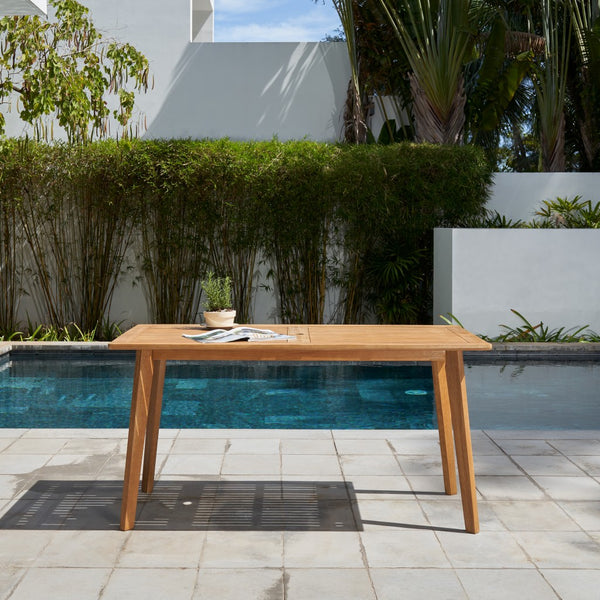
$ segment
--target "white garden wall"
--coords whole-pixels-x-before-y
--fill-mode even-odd
[[[535,325],[541,321],[552,328],[589,325],[591,329],[600,333],[600,230],[494,229],[436,229],[434,233],[434,323],[444,323],[439,315],[453,314],[472,332],[494,336],[500,333],[499,323],[514,326],[522,324],[509,310],[516,309]]]
[[[544,200],[553,200],[559,197],[567,197],[571,198],[580,194],[584,200],[591,200],[595,203],[600,201],[600,173],[499,173],[495,174],[490,198],[486,206],[489,210],[498,212],[514,221],[518,220],[529,221],[534,218],[536,212]]]
[[[522,324],[510,311],[516,309],[535,325],[541,321],[553,328],[589,325],[591,329],[600,333],[600,230],[465,229],[437,229],[434,234],[434,323],[442,323],[441,315],[454,314],[469,330],[492,336],[502,333],[500,324],[515,326]],[[580,195],[585,200],[600,202],[600,173],[497,173],[494,178],[488,209],[496,211],[510,219],[528,221],[532,219],[544,200]]]

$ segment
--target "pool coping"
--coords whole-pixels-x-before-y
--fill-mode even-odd
[[[593,361],[600,361],[600,343],[585,343],[581,342],[571,343],[548,343],[544,342],[530,343],[516,343],[492,343],[492,350],[488,352],[465,352],[465,361],[472,362],[487,362],[491,360],[518,361]]]
[[[486,362],[498,360],[529,360],[550,361],[554,360],[567,361],[600,361],[600,343],[493,343],[491,352],[465,352],[465,362]],[[51,341],[47,342],[0,342],[0,357],[13,351],[24,352],[44,352],[48,351],[57,352],[108,352],[108,342],[62,342]]]
[[[108,350],[108,342],[54,342],[4,342],[0,343],[0,356],[15,350],[22,352],[55,351],[65,352],[94,351],[101,351]]]

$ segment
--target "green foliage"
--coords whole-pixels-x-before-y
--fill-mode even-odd
[[[512,308],[511,310],[522,322],[521,326],[511,327],[503,324],[499,326],[506,332],[490,340],[497,342],[536,342],[559,343],[567,343],[589,341],[589,336],[583,333],[588,327],[588,325],[566,329],[565,327],[551,329],[542,322],[534,325],[527,320],[522,314]]]
[[[372,94],[372,99],[387,122],[394,119],[397,123],[406,123],[405,129],[406,137],[399,141],[407,141],[415,139],[411,106],[412,102],[409,79],[405,75],[410,68],[403,51],[400,42],[392,29],[384,19],[378,2],[347,0],[352,3],[353,16],[356,34],[356,49],[358,57],[358,71],[363,93]],[[368,140],[373,138],[376,132],[369,132]]]
[[[523,228],[528,226],[528,224],[519,219],[514,221],[501,214],[497,211],[492,211],[486,210],[484,215],[469,219],[460,225],[464,227],[475,228],[490,228],[494,229],[503,228]]]
[[[375,139],[372,133],[368,131],[367,138],[367,142],[388,145],[394,143],[399,143],[405,141],[412,141],[413,136],[411,128],[408,126],[402,126],[398,127],[396,123],[396,119],[386,119],[382,126],[377,139]]]
[[[265,179],[272,156],[286,146],[277,142],[243,143],[220,140],[203,144],[203,162],[201,178],[205,183],[210,207],[202,218],[208,222],[213,219],[214,225],[211,229],[208,260],[215,272],[231,274],[232,280],[232,291],[238,322],[250,322],[252,318],[252,305],[258,269],[258,255],[261,245],[263,211],[260,197],[267,191]]]
[[[201,282],[202,289],[205,295],[205,301],[204,306],[206,311],[220,311],[232,308],[232,284],[230,276],[220,277],[215,276],[211,270],[205,279]]]
[[[16,203],[2,193],[10,184],[10,177],[9,172],[13,170],[15,158],[10,149],[5,146],[0,145],[0,164],[5,168],[0,168],[0,290],[0,334],[13,331],[18,328],[17,317],[17,312],[21,293],[20,284],[21,271],[24,263],[21,244]]]
[[[360,88],[360,95],[349,93],[344,121],[358,125],[368,105],[367,97],[383,109],[382,96],[396,103],[392,116],[414,129],[418,140],[458,142],[465,140],[481,146],[497,170],[527,172],[546,170],[598,171],[600,167],[600,13],[597,0],[436,0],[333,0],[344,26],[352,70],[351,92]],[[383,143],[395,136],[389,129],[381,138]],[[378,132],[369,132],[368,140],[374,142]],[[354,134],[352,141],[365,141]]]
[[[49,5],[55,9],[56,21],[51,21],[35,16],[4,17],[0,19],[0,104],[12,102],[18,96],[18,108],[21,119],[36,126],[37,138],[50,139],[53,132],[45,127],[43,117],[54,114],[60,126],[64,128],[70,141],[84,142],[105,134],[111,115],[121,125],[125,136],[133,110],[135,91],[147,90],[149,85],[149,67],[147,59],[131,45],[104,41],[89,18],[87,8],[74,0],[50,0]],[[111,110],[106,95],[117,95],[118,108]],[[4,130],[4,116],[0,112],[0,135]]]
[[[30,294],[42,322],[57,329],[67,323],[78,323],[82,330],[111,335],[107,320],[116,283],[136,260],[151,319],[155,322],[195,322],[199,316],[203,273],[227,273],[231,278],[233,302],[240,322],[252,322],[252,309],[260,268],[276,297],[277,319],[287,322],[321,323],[328,308],[334,321],[429,322],[431,318],[432,228],[456,225],[482,212],[492,175],[482,153],[473,147],[448,147],[408,144],[348,146],[309,142],[153,141],[137,141],[99,142],[77,147],[8,141],[0,145],[0,282],[6,289],[0,309],[0,333],[18,330],[16,311],[20,294]]]
[[[451,313],[447,313],[447,317],[446,315],[439,315],[442,320],[449,325],[457,325],[463,328],[464,330],[464,326],[459,319],[455,315]],[[479,335],[479,337],[486,339],[485,336],[483,336]]]
[[[134,249],[142,275],[142,285],[148,302],[151,319],[156,322],[169,323],[194,322],[200,310],[200,277],[207,269],[210,237],[215,226],[215,217],[205,180],[204,145],[182,140],[134,142],[127,144],[125,159],[128,175],[124,191],[132,205],[139,207],[138,234],[134,241]]]
[[[565,159],[565,107],[567,98],[568,72],[571,29],[567,11],[560,15],[559,3],[554,0],[543,0],[543,32],[546,50],[543,64],[535,69],[532,79],[536,93],[538,125],[540,132],[540,142],[543,171],[554,172],[564,171],[566,166]]]
[[[531,226],[540,227],[567,228],[588,228],[595,229],[600,228],[600,202],[594,204],[589,200],[583,200],[580,195],[576,195],[571,199],[558,197],[553,200],[547,200],[543,202],[543,207],[534,213],[543,219],[540,221],[533,221]]]
[[[270,274],[277,294],[280,314],[284,322],[301,323],[323,323],[325,306],[331,238],[337,225],[334,221],[334,196],[329,181],[336,178],[337,159],[346,153],[340,147],[312,142],[291,142],[284,144],[273,142],[268,145],[269,157],[264,166],[263,185],[260,191],[261,215],[261,245],[266,259],[270,266]]]
[[[569,328],[563,327],[551,329],[541,321],[534,325],[520,313],[514,309],[510,311],[519,318],[522,324],[517,326],[499,325],[505,332],[493,337],[478,334],[481,338],[490,342],[503,343],[571,343],[596,342],[600,341],[600,336],[594,332],[588,329],[588,325]],[[458,325],[464,328],[458,317],[448,312],[448,316],[440,315],[443,320],[450,325]]]
[[[70,323],[61,327],[57,327],[53,325],[41,325],[34,326],[30,323],[26,332],[17,331],[13,331],[0,336],[0,341],[27,342],[52,342],[56,341],[71,342],[91,342],[98,339],[109,340],[114,339],[115,335],[111,337],[101,337],[96,335],[96,330],[88,331],[83,331],[76,323]]]
[[[131,204],[123,194],[123,179],[128,176],[121,155],[122,146],[114,142],[105,142],[84,147],[60,144],[52,146],[9,140],[2,145],[0,165],[4,185],[0,191],[0,204],[5,207],[5,216],[16,223],[12,245],[26,254],[24,258],[25,272],[16,275],[25,284],[43,320],[57,328],[68,322],[78,322],[84,330],[93,331],[108,313],[113,292],[124,266],[125,255],[131,241],[137,216],[137,207]],[[0,328],[15,328],[14,318],[1,324]]]
[[[467,218],[481,214],[491,175],[482,153],[475,148],[402,143],[388,146],[360,146],[345,149],[331,165],[330,177],[332,193],[335,197],[341,260],[333,278],[342,289],[341,320],[348,323],[365,321],[372,312],[381,322],[428,322],[431,318],[433,227],[456,225]]]
[[[597,0],[567,0],[566,4],[570,12],[573,31],[572,67],[569,74],[570,103],[569,118],[567,124],[574,135],[567,135],[567,140],[572,140],[581,159],[581,170],[599,171],[600,167],[600,22]]]
[[[600,228],[600,202],[594,204],[589,200],[583,200],[579,194],[571,198],[564,198],[558,197],[552,200],[544,200],[541,208],[535,212],[536,216],[541,218],[525,222],[520,220],[514,221],[495,211],[486,211],[484,215],[471,217],[461,223],[461,227],[480,228],[514,228],[575,229],[580,228],[595,229]]]
[[[507,47],[507,38],[510,34],[506,20],[499,12],[494,12],[487,35],[481,35],[482,41],[476,47],[480,48],[476,59],[467,64],[465,68],[465,85],[467,96],[466,111],[466,138],[483,147],[491,163],[496,164],[499,159],[499,146],[502,136],[508,135],[507,126],[514,130],[524,118],[523,100],[528,100],[523,82],[532,69],[534,54],[530,49],[511,56]]]
[[[39,324],[37,326],[30,322],[24,332],[18,331],[14,331],[3,336],[0,336],[0,341],[30,342],[49,341],[76,342],[111,341],[120,335],[122,331],[119,323],[105,321],[100,327],[90,330],[86,330],[82,328],[74,322],[61,326]]]
[[[473,28],[472,16],[475,11],[469,0],[442,0],[432,3],[427,0],[403,0],[399,2],[379,0],[380,6],[397,36],[411,70],[410,77],[417,139],[428,142],[457,144],[461,142],[465,120],[464,105],[466,98],[464,94],[464,65],[473,50],[476,32]]]

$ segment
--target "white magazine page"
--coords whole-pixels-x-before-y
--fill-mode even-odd
[[[287,339],[295,339],[295,336],[291,336],[283,334],[279,334],[269,330],[247,327],[237,327],[230,330],[217,329],[198,334],[183,334],[184,337],[203,343],[225,343],[244,340],[251,341],[284,340]]]

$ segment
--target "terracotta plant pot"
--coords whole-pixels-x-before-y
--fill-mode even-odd
[[[221,328],[234,326],[236,311],[234,310],[222,310],[218,311],[204,311],[204,318],[207,326]]]

